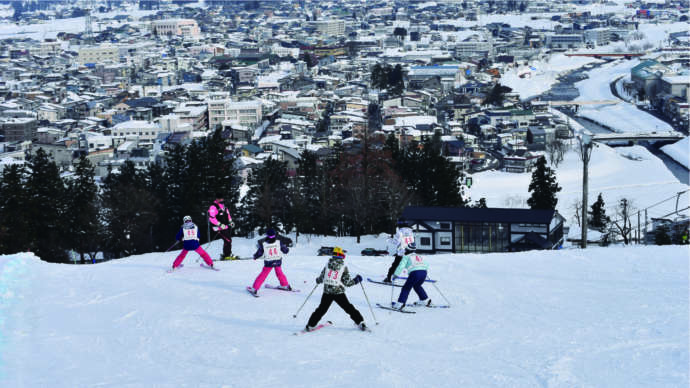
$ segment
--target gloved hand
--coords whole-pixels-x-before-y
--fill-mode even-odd
[[[358,274],[359,275],[356,275],[354,279],[353,279],[355,283],[356,284],[360,283],[362,280],[362,276]]]
[[[399,278],[398,276],[394,275],[392,276],[392,280],[395,280]]]
[[[230,224],[230,226],[234,228],[235,227],[235,223],[231,221]]]
[[[228,225],[222,224],[220,224],[220,229],[223,230],[228,229]]]

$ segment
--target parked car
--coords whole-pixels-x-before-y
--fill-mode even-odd
[[[331,256],[333,251],[333,249],[334,247],[325,246],[321,246],[323,247],[320,247],[317,253],[320,256]]]
[[[384,256],[389,254],[387,250],[379,250],[372,248],[366,248],[361,251],[361,255],[366,256]]]

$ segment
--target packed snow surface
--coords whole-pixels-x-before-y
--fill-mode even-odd
[[[418,308],[416,315],[375,309],[377,326],[359,285],[349,288],[347,294],[374,332],[359,332],[344,312],[334,304],[324,318],[334,322],[334,326],[301,336],[291,335],[303,327],[323,292],[320,286],[295,320],[292,316],[306,298],[327,258],[315,256],[318,246],[340,244],[348,250],[347,264],[352,272],[381,278],[390,263],[391,257],[361,257],[358,252],[364,247],[385,248],[385,237],[366,237],[360,245],[352,239],[312,238],[310,242],[302,236],[282,266],[293,287],[301,288],[300,294],[264,289],[256,299],[245,291],[263,265],[255,261],[218,262],[220,273],[198,267],[194,252],[185,260],[185,267],[173,273],[166,273],[177,252],[145,254],[94,265],[60,265],[43,262],[31,254],[0,256],[0,386],[7,387],[154,387],[364,387],[617,387],[686,386],[688,379],[688,248],[679,246],[598,248],[497,254],[443,254],[426,256],[432,276],[452,306],[448,309]],[[391,288],[367,282],[363,283],[370,302],[390,303]],[[235,238],[235,253],[250,254],[253,241]],[[434,286],[424,286],[436,304],[445,302]],[[220,242],[210,244],[211,256],[219,254]],[[278,284],[273,274],[266,283]]]
[[[664,153],[668,155],[680,164],[690,170],[690,144],[687,136],[685,138],[673,144],[667,145],[660,148]]]

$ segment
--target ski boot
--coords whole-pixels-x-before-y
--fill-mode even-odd
[[[367,331],[367,327],[365,323],[364,322],[360,322],[360,324],[358,326],[361,331]]]
[[[414,306],[419,306],[430,307],[432,306],[432,302],[430,298],[428,298],[424,300],[420,300],[413,303]]]
[[[292,291],[292,289],[290,285],[286,285],[288,286],[279,286],[276,288],[282,289],[280,290]]]

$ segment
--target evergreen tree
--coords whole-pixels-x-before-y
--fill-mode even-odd
[[[127,256],[140,253],[150,252],[153,248],[153,228],[158,219],[157,208],[157,200],[148,189],[146,173],[142,171],[138,171],[132,161],[126,161],[117,172],[110,172],[103,181],[102,199],[107,251],[116,257]],[[174,236],[170,236],[170,241],[174,240]],[[182,222],[179,218],[177,225]]]
[[[293,197],[293,213],[295,217],[296,227],[298,232],[307,233],[319,233],[318,222],[320,216],[321,202],[325,200],[324,189],[322,186],[324,171],[319,165],[316,153],[305,149],[301,154],[298,164],[297,173],[292,185]]]
[[[482,103],[482,105],[489,105],[502,106],[505,98],[505,94],[511,92],[512,88],[505,86],[501,85],[500,83],[496,83],[491,90]]]
[[[400,64],[396,64],[394,68],[392,68],[388,74],[388,86],[391,93],[395,96],[400,96],[404,90],[404,74],[402,68]]]
[[[8,166],[3,170],[0,182],[0,221],[0,254],[10,254],[28,250],[29,246],[30,237],[28,221],[25,211],[28,205],[28,193],[26,188],[25,169],[23,165],[19,165],[13,164]]]
[[[655,242],[656,245],[670,245],[672,242],[670,234],[670,228],[666,225],[661,225],[656,228],[654,232]]]
[[[67,211],[64,217],[69,231],[66,235],[69,248],[79,254],[81,262],[85,263],[85,254],[89,254],[93,260],[100,249],[102,233],[97,200],[98,195],[94,177],[94,167],[85,156],[81,156],[76,166],[75,175],[67,184]]]
[[[529,186],[528,191],[533,193],[527,202],[531,209],[555,209],[558,201],[557,194],[561,189],[556,180],[555,171],[547,166],[546,158],[542,156],[538,159],[535,170],[532,174],[532,179]]]
[[[146,180],[147,190],[155,200],[155,212],[158,218],[153,226],[153,251],[160,251],[165,250],[170,244],[170,237],[177,227],[177,223],[173,220],[169,213],[168,202],[168,188],[165,175],[165,168],[159,163],[150,164],[146,174]]]
[[[595,229],[603,232],[606,228],[611,219],[605,214],[605,204],[601,193],[599,193],[597,200],[592,204],[590,212],[588,211],[589,216],[588,225]]]
[[[28,158],[28,175],[26,183],[28,201],[25,209],[29,227],[30,235],[29,247],[43,260],[53,262],[68,262],[65,235],[69,232],[63,222],[63,218],[66,209],[65,192],[65,185],[59,174],[59,170],[54,161],[50,160],[47,153],[40,147],[36,153]]]
[[[397,171],[404,180],[407,186],[412,192],[411,202],[420,206],[446,206],[450,207],[465,206],[466,202],[463,197],[460,181],[463,174],[447,159],[441,155],[441,143],[440,132],[436,131],[433,137],[424,141],[421,148],[412,145],[406,148],[397,158],[395,166]]]
[[[372,133],[381,130],[382,126],[382,118],[380,105],[374,102],[370,102],[368,106],[367,112],[368,120],[368,133]]]
[[[286,231],[290,229],[292,222],[290,215],[289,188],[287,174],[287,163],[272,158],[264,161],[262,165],[254,170],[248,180],[249,189],[242,201],[242,206],[245,210],[245,222],[251,231],[257,227],[263,229],[270,227],[278,229],[281,224]]]

